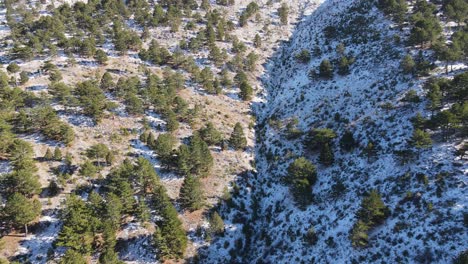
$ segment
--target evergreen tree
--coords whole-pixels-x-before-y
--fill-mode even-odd
[[[191,139],[189,148],[190,150],[191,158],[190,158],[192,166],[190,167],[192,168],[191,172],[196,175],[201,176],[206,176],[210,171],[213,165],[213,158],[210,151],[208,145],[201,138],[198,133],[195,133]]]
[[[59,147],[56,147],[54,150],[54,152],[53,157],[55,161],[61,161],[62,159],[62,155],[61,151]]]
[[[198,178],[188,175],[190,176],[185,177],[184,181],[180,190],[179,200],[182,207],[188,210],[193,211],[197,210],[202,208],[204,204],[204,198],[201,184]]]
[[[102,77],[101,80],[100,84],[100,88],[105,91],[109,91],[109,90],[113,89],[115,84],[114,85],[113,79],[110,73],[109,72],[105,72]]]
[[[320,163],[326,166],[329,166],[333,164],[334,160],[334,155],[332,150],[329,144],[327,142],[321,149],[319,159]]]
[[[360,210],[356,213],[358,218],[369,226],[375,226],[381,224],[389,216],[390,212],[389,208],[384,204],[380,195],[376,190],[372,190],[369,195],[365,197],[362,201]]]
[[[33,173],[37,170],[33,164],[29,165],[32,160],[28,161],[24,160],[17,166],[22,168],[17,168],[12,172],[8,174],[2,175],[1,179],[1,183],[2,193],[10,195],[16,193],[18,193],[27,197],[31,197],[35,195],[40,193],[41,187],[38,176]]]
[[[43,158],[45,159],[43,160],[49,161],[53,160],[53,155],[51,150],[49,149],[51,148],[47,148],[46,152]]]
[[[289,8],[287,4],[285,3],[284,2],[278,10],[278,13],[280,17],[280,20],[283,25],[287,25],[288,24]]]
[[[320,77],[324,78],[328,78],[329,79],[333,77],[333,67],[329,60],[326,60],[326,59],[322,61],[319,68],[319,73]]]
[[[95,57],[96,61],[100,64],[102,65],[106,65],[106,63],[108,60],[107,54],[102,50],[100,49],[99,48],[96,52]]]
[[[254,43],[254,47],[257,48],[261,48],[262,44],[262,42],[261,38],[259,34],[256,34],[253,42]]]
[[[251,85],[246,81],[244,81],[239,84],[240,92],[239,94],[241,99],[245,101],[248,101],[252,99],[253,89]]]
[[[352,132],[348,130],[343,135],[340,140],[340,145],[342,149],[346,151],[350,151],[357,146],[357,144],[353,136],[353,134]]]
[[[23,70],[20,74],[20,82],[22,85],[26,84],[29,80],[28,72],[24,71]]]
[[[244,134],[244,132],[242,126],[239,122],[237,122],[234,127],[234,129],[229,140],[230,146],[235,149],[237,150],[241,150],[246,148],[245,147],[247,146],[247,140]]]
[[[417,147],[415,148],[421,149],[428,148],[432,146],[432,141],[430,137],[430,134],[424,131],[419,129],[415,129],[413,132],[413,134],[410,141],[412,146]]]
[[[174,207],[168,200],[164,199],[161,212],[160,213],[162,220],[162,222],[158,224],[158,226],[154,234],[153,239],[156,248],[159,252],[158,256],[159,255],[162,260],[169,259],[177,259],[182,258],[185,252],[187,245],[187,239],[185,231],[183,229],[181,221],[178,218],[177,212]]]
[[[176,139],[172,134],[168,133],[164,133],[159,135],[154,144],[154,149],[155,151],[158,155],[163,163],[167,165],[170,164],[172,157],[173,150],[174,148],[176,143]]]
[[[65,253],[63,257],[60,259],[59,264],[87,264],[87,262],[84,256],[78,252],[72,249],[68,249]]]
[[[19,193],[15,193],[9,197],[7,201],[3,210],[6,215],[11,222],[15,225],[24,227],[25,231],[25,237],[28,233],[28,224],[38,217],[41,211],[41,203],[37,200],[30,201],[26,197]]]
[[[177,159],[177,166],[178,172],[182,175],[188,175],[192,169],[191,156],[190,149],[187,145],[183,144],[179,147],[177,154],[178,154]]]
[[[215,211],[211,214],[211,215],[209,219],[210,228],[209,229],[210,233],[216,235],[223,234],[225,230],[224,222],[220,215]]]
[[[216,145],[220,144],[222,140],[223,140],[222,135],[214,126],[211,122],[208,122],[205,127],[199,130],[200,137],[209,145]]]
[[[309,161],[302,157],[297,159],[289,165],[288,169],[288,173],[286,181],[290,184],[292,193],[295,199],[301,206],[305,206],[311,201],[312,197],[312,192],[311,187],[315,184],[317,177],[316,169],[314,165]]]

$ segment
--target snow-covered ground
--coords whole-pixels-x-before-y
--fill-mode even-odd
[[[247,181],[242,187],[255,185],[254,191],[241,190],[234,209],[224,208],[225,222],[237,227],[227,229],[225,236],[216,241],[202,253],[206,254],[205,263],[228,261],[235,257],[243,263],[298,263],[302,262],[333,263],[372,263],[377,260],[385,259],[387,263],[428,261],[432,263],[447,263],[465,247],[468,235],[463,224],[463,214],[468,209],[468,163],[454,156],[455,142],[441,143],[436,141],[431,149],[422,152],[405,164],[394,152],[406,148],[413,129],[410,120],[417,112],[429,117],[424,104],[410,104],[401,100],[410,89],[423,96],[421,81],[415,81],[401,74],[400,60],[408,51],[402,45],[393,42],[394,35],[401,34],[375,7],[360,6],[363,1],[328,0],[299,24],[290,41],[282,46],[269,64],[262,79],[266,88],[263,95],[253,105],[258,121],[256,156],[257,173],[252,182]],[[303,137],[298,140],[287,139],[281,129],[271,124],[271,120],[283,121],[298,118],[298,129],[305,132],[313,128],[331,128],[337,132],[339,139],[348,128],[361,147],[349,153],[338,151],[338,140],[335,141],[335,164],[329,167],[318,166],[318,182],[313,186],[314,202],[305,210],[300,210],[294,204],[287,186],[282,182],[288,166],[295,157],[305,156],[318,165],[318,156],[310,153],[304,148]],[[352,248],[349,236],[363,195],[373,189],[377,189],[393,213],[385,223],[370,232],[370,247],[360,250]],[[353,56],[356,60],[350,67],[350,74],[343,76],[337,74],[330,80],[309,78],[310,70],[317,70],[323,59],[333,61],[339,58],[336,48],[339,43],[345,43],[345,54]],[[371,141],[380,148],[375,160],[368,160],[361,150]],[[303,65],[294,59],[294,54],[306,48],[313,53],[311,61]],[[319,241],[313,246],[304,242],[303,237],[310,227],[315,227]],[[333,38],[327,39],[323,34],[327,26],[335,26],[338,31]],[[332,195],[333,185],[341,181],[346,189],[336,196]],[[436,191],[439,187],[438,176],[446,174],[440,196]],[[427,186],[417,181],[418,175],[427,175],[429,181]],[[466,70],[466,64],[457,64],[454,70]],[[251,209],[257,211],[257,217],[248,216]],[[404,200],[408,193],[415,195],[410,201]],[[321,50],[320,54],[313,54],[316,47]],[[444,69],[436,69],[435,76]],[[367,21],[359,22],[356,17]],[[254,208],[252,201],[258,201]]]

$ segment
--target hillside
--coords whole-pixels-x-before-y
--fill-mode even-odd
[[[437,63],[428,76],[414,77],[402,71],[401,62],[406,54],[418,55],[418,48],[406,45],[410,31],[407,25],[401,28],[368,1],[325,1],[298,25],[289,41],[284,43],[267,66],[267,71],[262,77],[265,87],[261,102],[254,105],[257,121],[256,170],[247,181],[242,181],[239,194],[231,205],[224,208],[225,214],[232,224],[224,237],[207,249],[207,263],[222,262],[235,259],[241,263],[330,263],[448,263],[466,248],[468,237],[466,226],[467,188],[467,164],[463,148],[466,143],[466,132],[456,132],[446,139],[440,129],[430,129],[433,145],[422,149],[412,147],[413,119],[418,112],[426,120],[435,114],[428,109],[430,102],[426,97],[425,83],[432,77],[450,78],[466,71],[466,64],[458,63],[446,76],[443,62],[437,61],[432,50],[423,50],[424,59]],[[305,157],[316,165],[317,179],[312,188],[312,201],[303,208],[295,203],[288,184],[288,166],[299,157]],[[390,211],[388,218],[376,227],[358,234],[365,245],[360,249],[351,238],[354,227],[359,218],[361,202],[372,190],[376,190]],[[327,153],[313,148],[309,142],[320,135],[313,130],[326,128],[334,133],[329,142],[332,149],[331,161],[326,161]],[[343,56],[354,60],[345,73],[335,68],[332,78],[319,76],[321,61],[328,60],[337,65]],[[294,56],[304,50],[310,51],[312,59],[302,62]],[[445,26],[448,37],[454,31]],[[419,99],[408,99],[411,94]],[[452,103],[447,101],[446,110]]]

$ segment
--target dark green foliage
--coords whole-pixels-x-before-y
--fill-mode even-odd
[[[378,3],[378,7],[382,9],[387,15],[391,15],[395,21],[395,22],[399,23],[403,22],[408,8],[405,0],[379,0]]]
[[[105,72],[102,77],[101,80],[100,84],[100,88],[105,91],[108,91],[113,89],[115,84],[114,84],[112,76],[109,72]]]
[[[423,10],[423,12],[418,12],[414,14],[411,18],[413,25],[409,39],[410,44],[418,44],[423,47],[426,42],[432,43],[434,41],[438,38],[442,31],[438,18],[432,14],[429,10]]]
[[[108,59],[107,55],[103,50],[99,49],[96,51],[95,58],[96,60],[99,64],[104,65],[105,65]]]
[[[94,177],[98,171],[98,169],[91,161],[87,160],[81,165],[81,166],[79,171],[80,175],[87,177]]]
[[[327,143],[325,144],[324,144],[320,151],[319,160],[322,165],[329,166],[333,164],[334,160],[334,154],[329,144]]]
[[[257,48],[261,48],[262,44],[262,41],[260,35],[256,34],[253,42],[254,43],[254,47]]]
[[[223,234],[225,230],[224,223],[224,222],[220,215],[215,211],[210,215],[209,221],[210,225],[209,232],[212,234],[216,235]]]
[[[358,145],[353,136],[353,134],[352,132],[348,130],[343,135],[340,140],[340,146],[343,150],[347,151],[351,151],[353,149]]]
[[[198,133],[195,133],[190,142],[189,148],[191,155],[190,159],[191,161],[191,173],[197,175],[206,176],[210,171],[213,165],[213,158],[207,144],[202,140]]]
[[[43,160],[49,161],[53,160],[53,154],[51,150],[49,149],[51,148],[47,148],[46,152],[43,158],[45,159]]]
[[[79,103],[83,108],[84,114],[93,117],[97,122],[102,118],[107,107],[107,101],[105,96],[102,90],[98,88],[96,83],[92,81],[86,81],[77,84],[75,91],[78,97]]]
[[[307,243],[311,245],[315,245],[317,243],[318,239],[318,237],[314,227],[312,225],[307,231],[307,232],[304,236],[304,241]]]
[[[295,55],[295,59],[300,62],[302,63],[306,63],[310,61],[311,57],[310,51],[306,49],[304,49],[300,51],[300,52]]]
[[[222,142],[223,138],[221,133],[217,130],[211,122],[208,122],[205,127],[199,130],[199,134],[202,139],[209,145],[218,145]]]
[[[239,122],[235,124],[233,131],[229,140],[229,143],[231,147],[237,150],[244,150],[247,145],[247,140],[244,134],[244,132],[241,124]]]
[[[55,161],[61,161],[62,159],[62,155],[61,151],[59,147],[56,147],[54,150],[54,152],[53,157]]]
[[[466,1],[462,0],[447,0],[449,1],[444,1],[446,2],[445,9],[446,15],[451,19],[458,23],[458,26],[468,18],[468,4]]]
[[[253,89],[251,85],[246,81],[244,81],[239,84],[240,92],[239,94],[242,100],[247,101],[251,100],[252,98],[253,93]]]
[[[76,251],[82,254],[88,254],[92,251],[95,234],[99,232],[102,227],[102,223],[96,214],[81,198],[75,195],[71,195],[66,199],[65,208],[62,213],[61,218],[63,221],[63,226],[57,237],[57,246],[63,246]]]
[[[317,178],[317,174],[315,166],[309,161],[302,157],[297,159],[289,165],[288,170],[288,174],[286,177],[286,181],[290,184],[292,193],[297,203],[301,206],[305,206],[311,202],[312,198],[312,187],[315,183]]]
[[[246,25],[248,20],[259,10],[259,7],[257,3],[256,2],[252,2],[248,4],[246,8],[241,14],[239,20],[239,25],[242,27]]]
[[[185,250],[187,246],[187,238],[181,222],[178,218],[177,212],[172,204],[166,199],[163,199],[160,214],[161,218],[163,219],[161,223],[159,223],[155,232],[153,236],[153,240],[156,248],[159,253],[158,255],[160,259],[164,260],[167,259],[178,259],[183,257]]]
[[[171,162],[172,158],[173,150],[175,146],[176,142],[176,138],[171,134],[170,133],[166,133],[164,134],[160,134],[151,147],[155,150],[158,155],[163,163],[167,164]]]
[[[89,148],[86,151],[86,155],[89,159],[97,161],[98,165],[105,159],[106,159],[107,155],[111,152],[107,146],[108,145],[106,145],[102,143],[98,143],[98,144],[93,145]]]
[[[432,145],[432,141],[430,137],[430,134],[424,131],[419,129],[415,129],[413,132],[413,134],[410,140],[411,145],[419,149],[421,149],[430,148]]]
[[[39,201],[35,199],[31,201],[20,193],[13,193],[7,200],[5,206],[3,210],[8,219],[13,225],[20,226],[25,228],[25,233],[28,233],[27,225],[31,222],[38,217],[41,211],[41,205]]]
[[[12,73],[16,73],[20,71],[20,67],[14,62],[13,62],[9,64],[6,69],[7,69],[8,72]]]
[[[308,136],[305,142],[306,143],[308,148],[313,151],[320,149],[326,144],[332,145],[332,140],[336,138],[336,136],[335,132],[331,129],[324,128],[326,129],[313,129],[309,131]]]
[[[204,204],[204,197],[202,189],[201,183],[198,178],[188,175],[190,176],[185,177],[184,181],[180,190],[179,201],[182,207],[190,211],[194,211],[202,208]]]
[[[383,202],[380,195],[376,190],[372,190],[369,195],[363,198],[360,209],[356,215],[358,219],[357,223],[353,227],[351,231],[350,237],[353,246],[358,248],[367,246],[368,242],[368,236],[367,232],[372,228],[382,224],[385,220],[390,214],[390,210]]]
[[[281,23],[284,25],[288,24],[289,8],[287,4],[285,3],[284,2],[278,10],[278,14],[280,18]]]
[[[333,67],[329,60],[326,60],[326,59],[322,61],[319,67],[319,76],[323,78],[327,78],[329,79],[333,77]]]
[[[352,229],[351,230],[350,239],[354,248],[362,248],[367,246],[369,241],[368,233],[369,229],[368,225],[359,219],[358,222],[354,224]]]
[[[84,256],[78,252],[74,250],[70,249],[68,249],[65,253],[63,257],[60,259],[59,264],[87,264],[87,262]]]
[[[20,84],[24,85],[25,84],[29,81],[29,73],[25,71],[22,71],[20,74]]]
[[[384,220],[388,217],[390,213],[389,209],[383,202],[380,195],[376,190],[372,190],[368,196],[362,199],[361,208],[357,213],[357,217],[364,222],[371,226],[379,225],[383,223]]]
[[[144,113],[143,101],[136,95],[133,93],[127,93],[125,97],[125,103],[127,112],[132,115],[135,115]]]
[[[154,40],[152,40],[149,46],[148,50],[144,50],[144,49],[140,51],[139,56],[141,59],[145,61],[149,61],[157,65],[163,65],[168,63],[171,58],[171,54],[166,48],[162,47]]]

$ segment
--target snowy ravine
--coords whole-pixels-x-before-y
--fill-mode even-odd
[[[226,226],[225,235],[217,238],[201,252],[202,263],[448,263],[467,247],[468,234],[463,218],[468,206],[468,163],[453,155],[460,138],[446,143],[436,138],[432,147],[407,162],[395,153],[406,148],[413,129],[410,119],[419,112],[426,117],[430,115],[424,103],[412,104],[403,100],[406,93],[413,89],[423,99],[422,82],[401,73],[400,62],[404,55],[411,52],[401,44],[394,41],[396,35],[406,39],[405,32],[399,30],[367,0],[327,0],[299,24],[290,41],[281,46],[270,62],[263,78],[265,93],[252,108],[257,116],[256,172],[239,180],[239,189],[231,203],[220,206]],[[371,231],[369,247],[362,249],[353,249],[349,236],[353,224],[357,221],[355,215],[365,194],[373,189],[377,190],[392,213],[384,223]],[[318,179],[313,188],[314,202],[304,210],[299,209],[294,203],[284,178],[288,166],[296,157],[304,156],[317,165]],[[338,134],[334,143],[335,163],[329,167],[319,166],[317,154],[306,150],[303,143],[305,136],[290,140],[286,135],[286,124],[294,118],[298,119],[298,130],[306,132],[313,128],[331,128]],[[345,54],[354,57],[355,61],[350,67],[350,74],[342,76],[337,74],[330,80],[309,77],[310,70],[317,70],[322,60],[327,59],[333,62],[339,58],[336,47],[341,43],[345,44]],[[349,129],[360,146],[349,153],[340,151],[338,140]],[[293,56],[303,49],[311,50],[312,58],[309,63],[300,63]],[[362,150],[369,142],[373,142],[379,149],[374,159],[368,159]],[[303,237],[312,226],[316,231],[319,241],[314,245],[307,244]],[[331,26],[338,30],[331,37],[323,35]],[[345,189],[334,193],[337,182],[343,183]],[[429,180],[426,185],[417,179],[424,175]],[[466,71],[466,64],[460,67]]]

